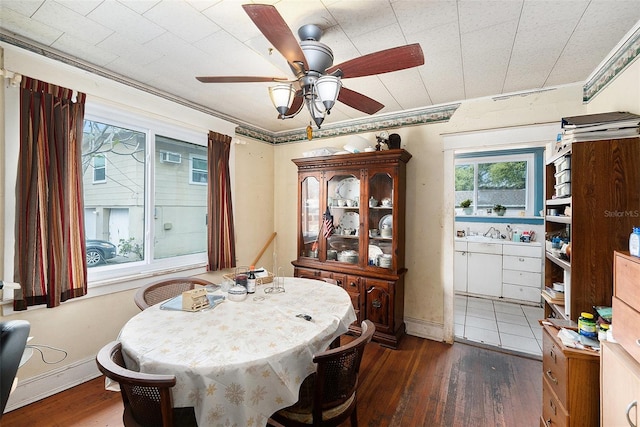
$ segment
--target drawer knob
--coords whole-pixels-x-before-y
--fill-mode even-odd
[[[638,401],[634,400],[627,406],[626,413],[627,423],[628,421],[629,426],[633,427],[637,427],[637,424],[634,423],[630,416],[630,414],[631,410],[635,407],[637,413],[637,405]]]
[[[551,370],[547,370],[545,373],[548,378],[555,384],[557,385],[558,384],[558,380],[552,374]]]
[[[553,361],[557,363],[556,356],[556,355],[552,348],[549,353],[550,353],[550,357],[554,360]]]
[[[519,258],[520,263],[521,262],[524,262],[526,260],[523,258]]]
[[[636,340],[636,344],[639,346],[640,346],[640,338]]]
[[[551,419],[546,419],[548,420],[544,420],[545,426],[546,427],[551,427]]]

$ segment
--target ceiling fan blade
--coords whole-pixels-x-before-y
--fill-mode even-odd
[[[285,113],[285,117],[294,115],[298,113],[301,109],[303,105],[304,97],[301,90],[298,90],[295,95],[292,104],[289,108],[287,112]],[[281,119],[283,118],[282,115],[278,115],[278,118]]]
[[[290,64],[302,63],[306,71],[308,67],[305,56],[297,40],[284,20],[275,7],[271,5],[255,4],[244,4],[242,7],[254,23],[275,49],[279,51]]]
[[[396,71],[419,66],[424,64],[424,56],[420,45],[418,43],[409,45],[397,47],[380,51],[349,60],[334,66],[326,70],[329,74],[339,69],[343,72],[343,78],[350,78],[367,76]]]
[[[343,86],[340,90],[337,100],[353,108],[368,114],[374,114],[383,108],[384,108],[384,105],[358,92],[348,89]]]
[[[282,77],[273,77],[251,76],[203,76],[201,77],[196,77],[197,80],[204,83],[239,83],[262,82],[288,82],[289,79]]]

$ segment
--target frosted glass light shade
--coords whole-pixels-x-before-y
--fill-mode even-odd
[[[330,75],[326,75],[319,78],[318,79],[315,84],[317,93],[320,100],[324,106],[327,111],[331,109],[335,103],[341,88],[341,81],[338,77]]]
[[[314,100],[308,99],[306,103],[308,109],[310,114],[319,129],[323,121],[324,121],[325,115],[324,107],[321,101],[317,98]]]
[[[280,114],[280,115],[284,116],[288,110],[291,104],[293,98],[295,94],[295,90],[292,85],[284,84],[280,84],[269,88],[269,94],[272,102],[274,106]]]

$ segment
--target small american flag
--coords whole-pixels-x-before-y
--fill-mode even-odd
[[[323,227],[324,231],[323,234],[325,238],[327,238],[333,234],[334,228],[333,222],[333,218],[328,207],[323,215]]]

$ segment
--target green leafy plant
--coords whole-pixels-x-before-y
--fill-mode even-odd
[[[502,205],[498,204],[495,204],[493,208],[494,212],[499,216],[503,216],[504,215],[506,211],[506,207]]]
[[[469,208],[471,205],[473,200],[467,199],[460,203],[460,206],[463,208]]]
[[[127,256],[131,254],[137,255],[138,259],[143,259],[144,254],[143,253],[143,246],[135,241],[135,238],[132,237],[128,239],[120,239],[118,246],[118,253],[123,256]]]

